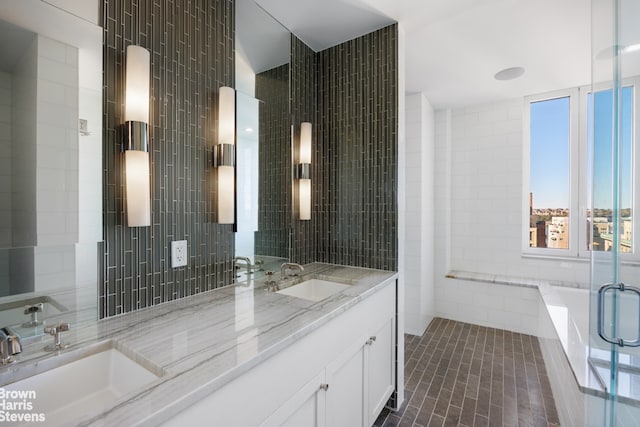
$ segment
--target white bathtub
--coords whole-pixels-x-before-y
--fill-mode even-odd
[[[589,348],[589,290],[545,285],[539,285],[540,297],[539,312],[539,337],[544,358],[562,426],[573,426],[580,427],[589,426],[600,427],[604,425],[605,410],[604,391],[605,384],[594,373],[588,364]],[[636,412],[640,412],[640,407],[634,407],[623,402],[618,402],[616,412],[618,426],[640,426],[640,420],[635,417]]]

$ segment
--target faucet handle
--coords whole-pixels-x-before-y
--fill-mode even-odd
[[[31,327],[40,325],[44,322],[38,319],[38,313],[44,313],[44,303],[40,302],[35,304],[25,305],[23,313],[31,316],[30,320],[22,324],[23,327]]]
[[[66,348],[68,344],[62,342],[61,337],[61,333],[70,330],[70,324],[66,322],[61,322],[54,326],[48,326],[44,328],[44,333],[54,336],[54,344],[45,346],[45,351],[54,351]]]
[[[24,306],[24,312],[22,312],[26,315],[34,313],[43,312],[44,310],[44,304],[41,302],[39,303],[27,305]]]

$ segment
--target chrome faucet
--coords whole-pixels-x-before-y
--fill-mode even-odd
[[[4,365],[10,363],[14,361],[13,356],[22,352],[22,346],[19,337],[7,328],[0,328],[0,364]]]
[[[234,259],[234,265],[236,265],[238,261],[244,261],[247,267],[247,275],[253,274],[251,269],[252,267],[251,261],[249,257],[237,256]]]
[[[46,346],[45,349],[47,351],[54,351],[66,348],[69,345],[63,342],[62,343],[61,334],[62,332],[69,331],[71,327],[70,327],[69,323],[64,322],[60,322],[59,324],[52,326],[48,326],[44,328],[44,333],[54,336],[54,343]]]
[[[295,263],[291,263],[287,262],[282,264],[281,268],[281,272],[280,279],[282,280],[286,279],[287,276],[286,271],[289,270],[296,270],[300,272],[301,272],[305,269],[302,265]],[[296,273],[292,275],[297,275],[297,273]]]

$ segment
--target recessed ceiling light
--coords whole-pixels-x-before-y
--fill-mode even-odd
[[[525,70],[523,67],[510,67],[512,68],[507,68],[500,71],[495,74],[494,77],[497,80],[503,81],[516,79],[524,74]]]
[[[245,132],[249,133],[253,132],[253,128],[249,127],[247,127],[246,129],[245,127]]]

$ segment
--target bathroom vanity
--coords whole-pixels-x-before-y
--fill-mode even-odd
[[[32,376],[56,373],[58,365],[66,365],[68,381],[55,389],[58,394],[64,395],[87,382],[85,374],[75,375],[76,371],[113,370],[112,377],[139,377],[134,369],[127,368],[120,373],[118,366],[124,357],[153,375],[139,375],[142,382],[129,384],[124,392],[106,397],[100,390],[100,405],[91,405],[91,389],[82,392],[89,400],[82,407],[71,410],[63,405],[58,414],[51,413],[47,421],[68,425],[86,424],[115,425],[248,425],[276,426],[281,425],[371,426],[396,388],[396,346],[402,346],[402,331],[397,331],[397,273],[316,263],[305,266],[302,275],[278,283],[281,290],[308,280],[346,285],[320,301],[266,290],[265,277],[116,317],[75,326],[62,337],[70,346],[52,354],[42,349],[51,337],[40,337],[26,344],[19,361],[0,368],[0,384],[9,389],[30,376],[32,383],[46,382],[46,377]],[[33,401],[33,412],[49,412],[44,408],[45,394]],[[104,387],[118,389],[107,378]]]

